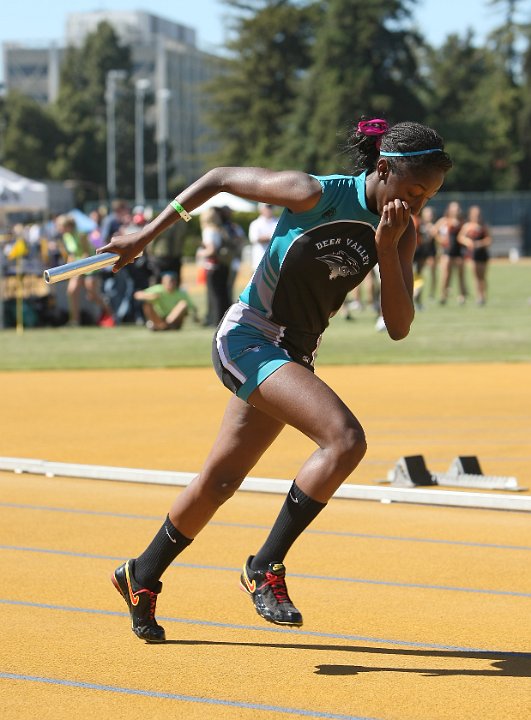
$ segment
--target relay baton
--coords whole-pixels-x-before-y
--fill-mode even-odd
[[[45,283],[52,284],[69,279],[73,277],[86,274],[115,264],[120,257],[120,254],[105,252],[96,255],[81,259],[56,267],[44,271],[43,275]]]

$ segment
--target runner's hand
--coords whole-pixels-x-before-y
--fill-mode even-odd
[[[99,254],[105,252],[115,253],[121,256],[112,268],[113,273],[117,272],[128,264],[133,263],[136,258],[142,253],[147,243],[142,237],[142,232],[138,232],[125,235],[117,235],[107,244],[97,249],[96,253]]]
[[[391,249],[397,249],[399,239],[403,234],[409,224],[411,212],[407,202],[396,199],[385,204],[382,213],[380,221],[376,231],[376,243],[379,251],[383,251]]]

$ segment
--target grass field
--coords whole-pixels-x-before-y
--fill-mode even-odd
[[[411,333],[406,340],[395,343],[384,333],[374,331],[375,315],[370,309],[354,313],[354,321],[348,322],[339,316],[333,319],[326,333],[319,352],[318,365],[354,364],[464,362],[531,362],[531,259],[514,264],[504,261],[491,262],[489,276],[489,303],[479,308],[471,298],[465,306],[457,306],[454,293],[445,307],[427,299],[424,311],[418,311]],[[94,327],[30,329],[19,335],[12,329],[0,333],[0,370],[172,367],[210,366],[212,330],[188,322],[180,333],[151,333],[142,327],[124,326],[108,329]],[[187,285],[202,306],[205,288],[194,284],[193,274]]]

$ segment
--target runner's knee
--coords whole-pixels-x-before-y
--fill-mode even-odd
[[[334,434],[328,447],[329,452],[332,457],[332,461],[337,468],[349,473],[356,467],[363,458],[367,450],[367,445],[365,433],[362,427],[357,421],[346,423],[343,428],[338,432]]]
[[[213,479],[207,480],[200,483],[200,492],[202,500],[208,503],[214,507],[219,507],[231,498],[239,488],[245,477],[233,477],[214,480]]]

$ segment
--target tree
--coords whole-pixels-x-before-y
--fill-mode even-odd
[[[489,0],[488,4],[495,9],[499,9],[504,12],[504,22],[498,29],[493,32],[491,37],[496,40],[497,47],[497,51],[501,54],[504,66],[508,75],[513,83],[516,81],[516,75],[518,74],[519,56],[517,48],[517,40],[523,26],[517,22],[517,17],[520,11],[520,6],[524,6],[524,0]],[[527,0],[525,2],[527,6]]]
[[[479,47],[475,44],[473,33],[469,30],[465,36],[450,35],[439,49],[425,48],[424,67],[427,95],[425,103],[428,108],[427,122],[437,128],[445,138],[447,147],[454,161],[454,168],[447,178],[445,187],[465,191],[477,191],[495,189],[513,189],[517,184],[516,164],[519,150],[511,140],[513,133],[515,91],[505,71],[499,53],[492,47]]]
[[[31,178],[40,179],[45,179],[49,177],[50,162],[50,148],[57,146],[61,139],[61,133],[58,126],[49,110],[30,98],[15,91],[11,91],[4,99],[2,103],[3,128],[4,128],[2,148],[2,164],[13,171]]]
[[[227,45],[229,55],[223,62],[223,83],[218,80],[208,85],[210,110],[209,120],[220,142],[220,149],[214,159],[221,164],[242,164],[275,166],[283,140],[286,122],[296,98],[299,76],[309,64],[309,46],[313,33],[312,10],[285,0],[225,0],[225,4],[234,10],[232,36]]]
[[[423,70],[425,81],[425,104],[428,109],[426,121],[440,132],[446,141],[446,146],[454,161],[454,168],[445,181],[446,189],[477,190],[485,189],[489,182],[490,172],[490,160],[485,150],[485,138],[488,131],[488,108],[479,102],[477,89],[487,71],[487,55],[485,51],[476,47],[473,41],[473,36],[469,30],[464,38],[452,33],[440,48],[425,46],[423,50]]]
[[[94,33],[89,34],[80,48],[71,47],[67,49],[61,72],[59,95],[54,107],[55,116],[64,136],[64,141],[56,148],[56,156],[51,166],[52,175],[57,179],[79,181],[81,199],[96,198],[90,188],[106,188],[106,130],[107,126],[105,96],[107,73],[111,70],[124,70],[129,77],[131,70],[130,48],[119,44],[118,37],[110,24],[102,22]],[[134,156],[134,124],[130,119],[134,117],[132,92],[118,93],[116,115],[118,136],[121,142],[117,144],[117,175],[119,187],[127,194],[131,194]]]
[[[280,167],[289,164],[303,169],[324,172],[337,168],[338,133],[363,114],[388,112],[397,120],[418,116],[423,113],[416,87],[418,76],[414,49],[419,40],[414,32],[404,29],[403,25],[410,17],[411,0],[378,0],[368,3],[363,0],[327,0],[323,2],[296,3],[285,0],[224,0],[236,12],[229,48],[232,54],[226,61],[225,81],[214,94],[214,112],[210,114],[223,146],[216,159],[227,164],[244,163]]]
[[[489,4],[504,11],[504,23],[492,33],[490,40],[499,61],[496,73],[498,78],[503,77],[512,90],[510,103],[506,101],[500,108],[500,112],[510,114],[505,123],[508,140],[515,146],[511,155],[512,169],[516,177],[517,188],[524,189],[531,189],[531,70],[531,23],[518,20],[525,18],[529,3],[525,0],[490,0]],[[518,52],[521,45],[523,52]]]
[[[346,134],[351,124],[363,115],[386,115],[393,121],[423,117],[424,111],[418,97],[419,74],[417,68],[415,49],[420,40],[416,33],[409,29],[407,23],[411,18],[410,1],[375,0],[369,3],[364,0],[327,0],[321,3],[320,21],[317,26],[311,67],[304,78],[297,106],[292,115],[286,142],[288,153],[304,169],[324,173],[338,169],[337,149],[340,143],[339,134]]]

